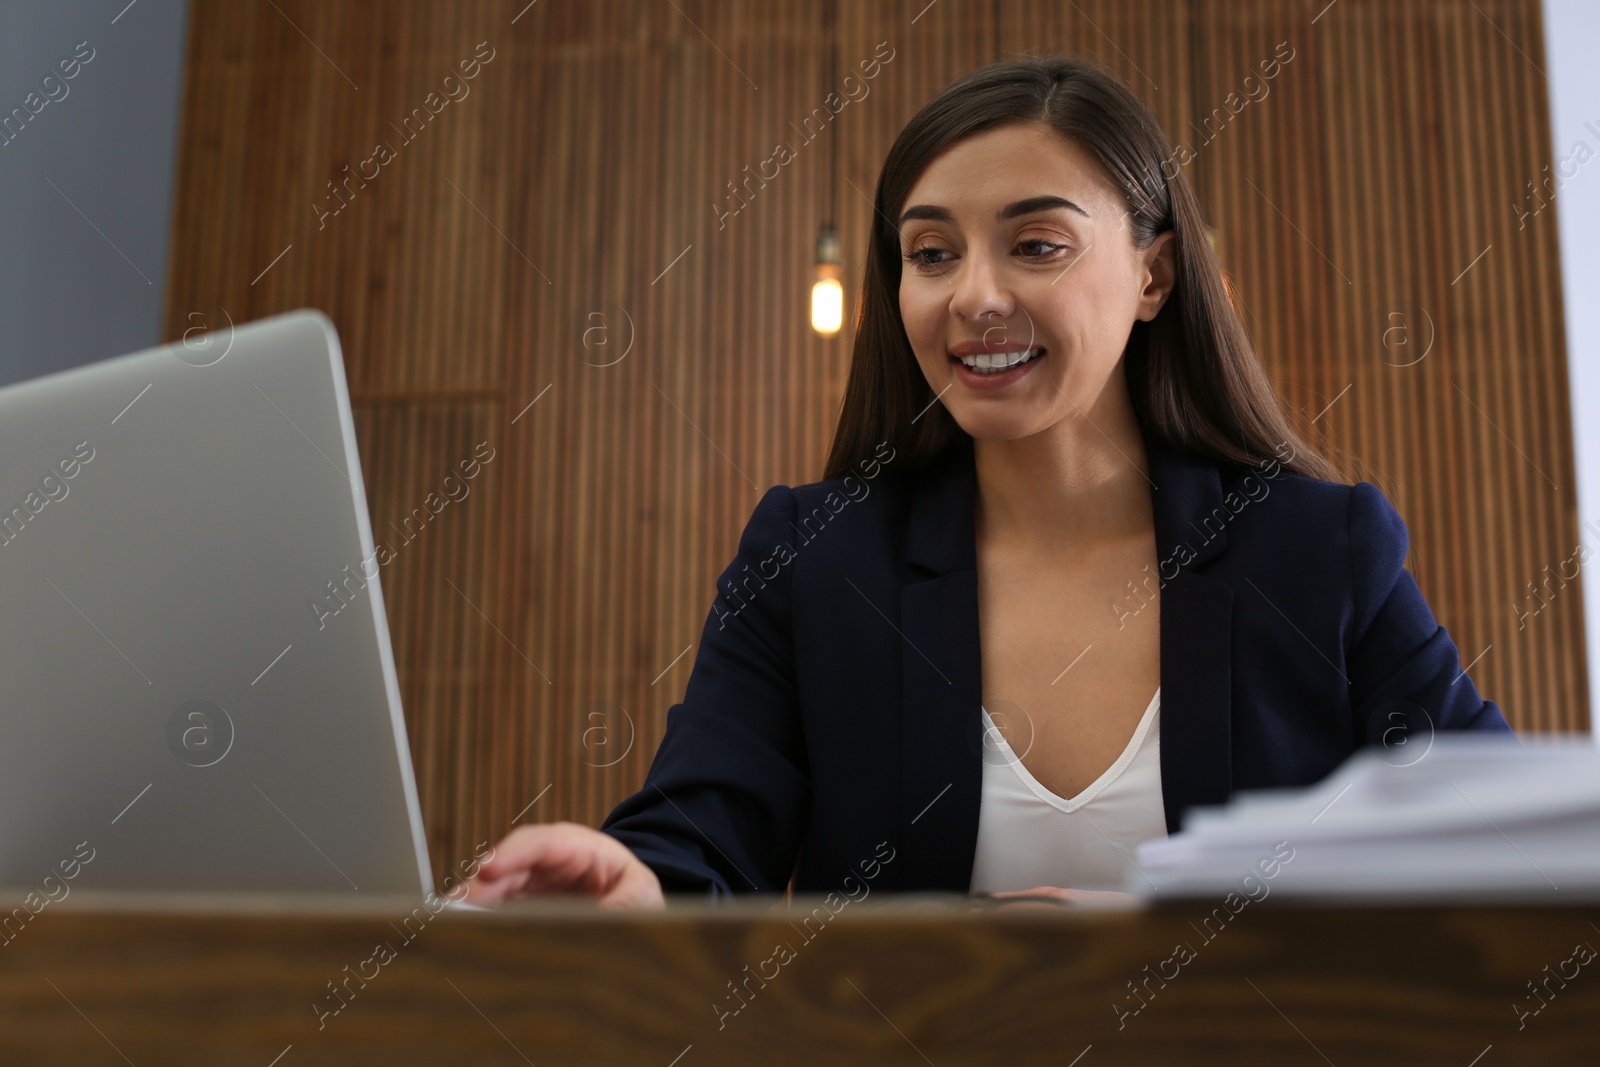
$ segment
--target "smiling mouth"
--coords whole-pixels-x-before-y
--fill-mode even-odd
[[[981,375],[1002,373],[1044,356],[1047,351],[1042,347],[1037,347],[1029,350],[998,353],[981,353],[963,357],[951,356],[951,360],[962,364],[970,370]]]

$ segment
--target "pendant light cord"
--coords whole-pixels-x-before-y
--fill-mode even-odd
[[[828,93],[834,92],[837,78],[837,0],[824,0],[825,24],[829,40],[829,70]],[[838,155],[838,129],[834,126],[830,130],[830,164],[827,208],[825,215],[828,227],[833,229],[837,195]]]

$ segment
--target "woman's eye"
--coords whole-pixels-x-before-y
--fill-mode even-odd
[[[944,250],[932,247],[923,247],[910,250],[902,255],[904,259],[915,264],[919,267],[929,267],[938,265],[939,261],[927,259],[929,254],[942,254]]]
[[[1065,245],[1040,239],[1028,239],[1018,242],[1017,246],[1024,258],[1037,259],[1050,258],[1067,249]],[[914,263],[919,269],[929,269],[944,265],[946,261],[935,257],[950,255],[947,250],[929,246],[910,250],[902,255],[904,260]]]
[[[1027,246],[1042,246],[1046,249],[1051,250],[1060,250],[1065,248],[1065,246],[1040,239],[1026,239],[1018,243],[1018,248],[1023,248]],[[1050,254],[1050,252],[1035,252],[1027,254],[1033,257],[1040,257]]]

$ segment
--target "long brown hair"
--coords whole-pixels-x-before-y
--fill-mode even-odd
[[[1200,206],[1159,124],[1133,93],[1102,67],[1059,55],[994,62],[962,76],[920,109],[899,134],[886,157],[878,182],[849,376],[823,479],[843,478],[883,440],[893,445],[896,470],[914,471],[971,439],[932,393],[908,340],[897,302],[902,262],[895,220],[919,175],[940,151],[964,138],[1007,123],[1044,122],[1094,156],[1123,193],[1133,243],[1142,250],[1167,229],[1175,232],[1176,284],[1153,321],[1135,320],[1124,352],[1123,367],[1134,412],[1147,431],[1178,450],[1234,464],[1259,466],[1274,459],[1291,472],[1339,482],[1337,467],[1292,429],[1224,287],[1219,261],[1207,240]]]

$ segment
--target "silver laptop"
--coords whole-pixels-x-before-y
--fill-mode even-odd
[[[319,312],[303,311],[195,334],[177,342],[0,389],[0,886],[47,897],[68,889],[433,893],[433,888],[338,340],[330,321]]]

